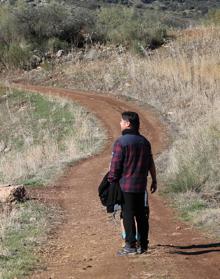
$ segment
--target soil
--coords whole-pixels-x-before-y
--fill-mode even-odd
[[[47,246],[42,248],[41,255],[45,265],[45,269],[36,271],[31,278],[40,279],[101,278],[105,279],[128,278],[132,279],[153,278],[182,278],[203,279],[207,278],[214,279],[220,278],[220,243],[199,232],[189,224],[185,224],[178,220],[176,212],[168,205],[167,201],[156,193],[150,195],[150,248],[147,254],[126,257],[119,257],[115,254],[122,244],[120,237],[120,224],[107,213],[100,203],[97,191],[98,186],[102,178],[107,171],[111,157],[112,142],[120,135],[120,113],[125,110],[138,111],[141,121],[141,133],[151,141],[155,157],[168,147],[168,134],[167,129],[156,114],[150,109],[133,103],[120,100],[109,96],[63,89],[16,84],[15,86],[32,91],[61,96],[80,103],[97,116],[102,122],[108,134],[106,145],[100,154],[81,161],[67,169],[63,175],[51,186],[33,192],[36,197],[47,202],[61,205],[64,211],[64,221],[50,237]],[[160,189],[164,185],[159,185]]]

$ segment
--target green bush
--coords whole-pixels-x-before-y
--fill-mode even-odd
[[[64,1],[61,4],[60,1],[54,0],[35,5],[33,5],[24,0],[19,0],[13,4],[2,4],[0,8],[0,51],[6,59],[0,59],[1,66],[5,67],[8,62],[10,67],[22,67],[26,64],[27,52],[27,48],[21,47],[21,43],[25,42],[25,44],[29,46],[29,50],[38,50],[39,52],[52,51],[56,51],[59,49],[65,49],[73,46],[82,47],[88,42],[88,37],[91,42],[99,41],[100,42],[110,42],[114,44],[121,44],[130,48],[138,52],[143,52],[144,48],[149,48],[153,49],[163,44],[166,36],[166,31],[163,27],[159,19],[159,15],[151,11],[139,11],[138,9],[121,6],[103,8],[96,11],[75,5],[72,3]],[[21,61],[24,57],[24,62]]]
[[[1,5],[0,8],[0,46],[7,45],[5,46],[9,46],[11,43],[19,41],[17,29],[17,25],[16,20],[12,13],[10,6],[6,5]]]
[[[15,67],[19,67],[23,68],[28,62],[30,57],[30,54],[28,50],[22,49],[19,45],[11,44],[8,50],[7,55],[7,60],[8,64],[13,66]]]
[[[162,26],[157,16],[152,12],[146,11],[141,13],[137,10],[132,8],[124,7],[112,7],[110,8],[102,8],[98,14],[97,23],[96,29],[98,33],[102,35],[103,40],[107,42],[108,41],[115,44],[120,44],[138,49],[139,49],[138,45],[144,48],[154,48],[164,43],[164,40],[166,36],[166,30]]]
[[[78,44],[80,35],[82,28],[88,29],[92,26],[93,22],[93,13],[88,11],[86,8],[78,7],[68,4],[64,2],[60,4],[60,1],[50,1],[49,3],[41,4],[42,5],[31,6],[27,3],[23,3],[22,5],[17,5],[13,10],[14,15],[16,18],[19,28],[19,33],[23,35],[27,39],[37,41],[40,45],[41,42],[55,37],[61,40],[70,42],[76,45]]]
[[[90,33],[94,23],[94,12],[82,7],[78,7],[67,3],[54,0],[36,5],[32,5],[24,0],[20,0],[12,5],[8,4],[1,4],[0,9],[0,67],[24,67],[27,63],[27,58],[30,58],[27,48],[22,46],[23,42],[27,45],[29,50],[38,50],[38,52],[52,51],[56,51],[59,49],[67,49],[68,47],[73,45],[77,47],[85,44],[84,34]]]
[[[68,42],[60,40],[59,38],[53,37],[49,39],[48,40],[46,44],[46,48],[45,46],[46,50],[47,50],[53,53],[59,50],[60,49],[67,50],[69,46]]]
[[[21,47],[18,45],[14,43],[13,43],[8,46],[10,47],[3,47],[5,46],[0,47],[0,54],[1,58],[0,59],[0,63],[4,66],[8,68],[24,68],[28,66],[31,54],[29,50]]]
[[[173,179],[171,178],[169,182],[169,190],[174,193],[184,192],[191,191],[196,191],[196,192],[200,191],[201,185],[200,180],[197,172],[192,163],[190,166],[190,164],[188,165],[182,164],[184,165],[180,166],[178,171],[175,175]]]

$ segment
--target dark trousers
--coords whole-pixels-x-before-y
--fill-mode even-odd
[[[145,207],[145,193],[137,193],[123,192],[123,201],[122,208],[123,218],[123,222],[126,234],[126,240],[125,238],[126,243],[132,247],[136,246],[136,230],[135,221],[136,219],[138,233],[140,237],[140,244],[143,249],[147,249],[148,245],[149,222],[149,207]]]

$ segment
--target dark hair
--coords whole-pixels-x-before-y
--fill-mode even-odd
[[[130,122],[131,128],[138,132],[139,130],[140,125],[139,116],[136,112],[126,111],[122,113],[122,119],[126,121]]]

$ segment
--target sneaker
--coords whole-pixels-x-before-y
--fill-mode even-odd
[[[148,249],[149,248],[143,248],[140,246],[138,247],[137,248],[137,254],[143,254],[147,253]]]
[[[137,254],[137,250],[135,246],[134,248],[132,247],[128,247],[126,244],[122,249],[117,252],[117,256],[124,256],[135,255]]]

